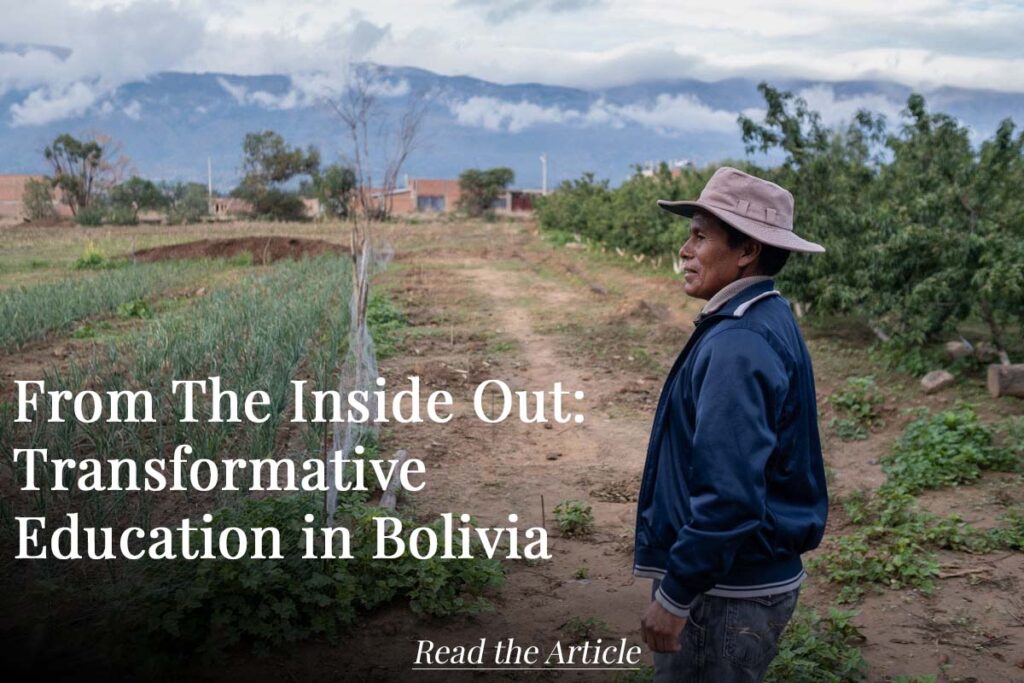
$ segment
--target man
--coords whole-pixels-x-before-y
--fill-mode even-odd
[[[696,321],[696,329],[670,371],[655,414],[638,502],[634,575],[655,579],[651,602],[640,621],[643,640],[655,651],[655,681],[761,681],[777,649],[777,641],[794,610],[804,574],[800,554],[816,547],[822,538],[827,514],[827,492],[819,438],[811,360],[789,306],[771,281],[792,251],[823,252],[825,248],[796,236],[792,228],[794,200],[785,188],[725,166],[716,171],[696,201],[658,201],[659,207],[692,219],[690,235],[681,249],[686,294],[708,301]]]

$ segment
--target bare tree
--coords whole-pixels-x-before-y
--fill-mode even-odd
[[[106,193],[129,178],[138,174],[138,171],[131,159],[125,154],[123,144],[108,134],[98,131],[88,131],[87,136],[102,148],[103,153],[98,163],[95,186],[100,193]]]
[[[425,95],[411,95],[407,108],[395,121],[390,118],[379,101],[382,83],[377,72],[366,65],[352,65],[346,87],[340,96],[326,102],[341,123],[352,150],[348,163],[356,175],[356,207],[350,214],[350,241],[353,270],[348,351],[339,378],[339,392],[343,397],[351,390],[373,391],[378,374],[372,340],[367,327],[366,314],[368,304],[371,269],[377,258],[374,252],[373,227],[375,222],[387,219],[391,213],[393,197],[402,167],[418,142],[428,101]],[[376,429],[371,419],[371,427],[346,422],[343,430],[340,424],[334,424],[331,454],[340,450],[349,456],[367,432]],[[326,499],[327,522],[332,524],[337,502],[337,491],[332,488]],[[333,482],[333,458],[328,456],[328,471]]]

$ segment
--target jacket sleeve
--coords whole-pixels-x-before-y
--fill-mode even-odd
[[[747,536],[758,528],[765,516],[765,467],[776,445],[776,414],[788,383],[786,369],[780,357],[759,333],[746,329],[729,329],[719,333],[704,346],[696,360],[691,380],[695,406],[695,415],[690,466],[685,473],[690,500],[690,522],[681,528],[671,549],[667,569],[655,598],[667,611],[686,618],[693,599],[713,586],[730,571],[737,551]]]

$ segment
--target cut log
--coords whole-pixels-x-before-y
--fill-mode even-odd
[[[394,511],[397,504],[398,489],[400,488],[400,478],[394,475],[383,493],[380,500],[379,507]],[[408,457],[408,452],[403,449],[397,451],[393,459],[395,465],[393,471],[396,472],[400,471],[402,464]]]
[[[988,367],[987,383],[990,394],[994,397],[998,397],[1006,395],[1024,398],[1024,364],[1013,364],[1009,365],[995,364]]]

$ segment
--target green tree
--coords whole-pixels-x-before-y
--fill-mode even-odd
[[[38,180],[33,178],[26,181],[23,196],[23,205],[26,218],[31,221],[56,219],[57,214],[53,204],[51,191],[52,185],[49,179]]]
[[[95,195],[97,174],[101,171],[103,148],[98,142],[89,140],[79,140],[68,134],[62,134],[44,149],[44,156],[53,169],[52,180],[54,186],[60,189],[63,202],[68,205],[73,215],[77,215],[79,210],[88,206]]]
[[[858,112],[844,129],[830,130],[822,124],[819,114],[810,110],[803,99],[761,83],[758,88],[767,102],[764,121],[758,124],[744,115],[738,120],[749,153],[780,150],[786,154],[780,166],[769,169],[752,169],[753,173],[777,182],[794,194],[796,206],[795,221],[800,232],[810,240],[824,244],[828,251],[823,255],[793,255],[778,278],[790,297],[823,313],[862,313],[879,299],[873,271],[882,245],[881,222],[884,216],[875,196],[880,165],[879,154],[885,139],[885,119],[864,111]]]
[[[172,224],[184,224],[200,222],[209,212],[208,187],[198,183],[178,183],[161,183],[160,188],[166,202],[168,222]]]
[[[499,167],[486,170],[468,169],[460,174],[459,181],[461,196],[458,206],[471,216],[479,216],[490,210],[494,202],[507,188],[514,180],[514,173],[512,169],[505,167]]]
[[[248,133],[243,142],[243,166],[244,178],[233,194],[252,202],[254,214],[281,220],[290,220],[302,218],[304,211],[304,205],[296,193],[285,190],[282,186],[297,176],[305,175],[315,179],[319,175],[320,157],[318,150],[311,145],[304,151],[299,147],[289,147],[281,135],[271,130],[267,130],[257,133]]]
[[[758,87],[765,100],[765,115],[759,122],[742,115],[738,121],[748,153],[762,153],[781,160],[769,167],[731,163],[788,188],[795,195],[797,228],[804,236],[827,247],[823,255],[794,255],[778,277],[782,290],[813,313],[849,315],[867,322],[908,367],[921,358],[920,346],[983,322],[992,341],[1007,356],[1024,348],[1024,230],[1024,135],[1008,119],[981,145],[972,144],[971,133],[952,116],[928,111],[922,96],[910,95],[900,121],[890,130],[882,116],[859,110],[848,124],[832,129],[799,97],[763,83]],[[698,195],[714,166],[673,175],[664,166],[651,175],[638,173],[614,190],[591,175],[561,185],[554,193],[537,201],[537,216],[542,229],[575,233],[606,245],[653,256],[677,250],[686,224],[655,208],[655,198],[687,199]]]
[[[126,181],[115,186],[109,194],[109,206],[111,210],[130,219],[130,223],[138,223],[138,212],[146,210],[158,210],[168,208],[168,199],[152,181],[134,176]]]
[[[317,198],[325,214],[330,217],[343,218],[349,215],[354,197],[356,182],[356,174],[352,168],[339,165],[330,165],[325,168],[309,182],[300,187],[300,194]]]

